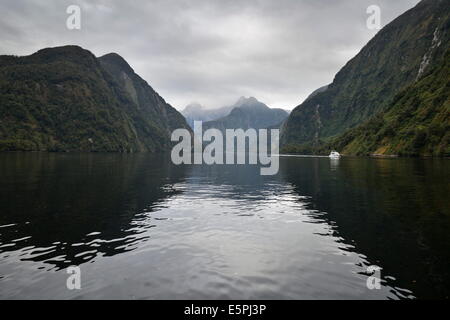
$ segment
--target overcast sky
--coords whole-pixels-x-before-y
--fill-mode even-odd
[[[138,74],[142,77],[173,106],[180,110],[193,101],[208,107],[217,107],[231,104],[241,96],[253,96],[272,107],[292,109],[314,90],[331,82],[337,71],[365,45],[377,32],[366,27],[367,7],[375,4],[381,8],[381,21],[383,26],[419,2],[418,0],[170,0],[125,1],[121,0],[75,1],[53,0],[1,0],[0,5],[0,54],[28,55],[42,48],[71,44],[79,45],[91,51],[98,56],[111,52],[116,52],[126,59]],[[81,30],[67,30],[66,25],[66,8],[73,3],[81,7]]]

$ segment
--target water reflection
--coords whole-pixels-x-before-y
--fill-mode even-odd
[[[404,160],[342,159],[335,163],[327,158],[282,158],[278,176],[261,176],[259,166],[172,166],[168,156],[87,154],[1,154],[0,162],[0,298],[139,298],[162,299],[176,298],[261,299],[302,299],[345,298],[388,299],[419,297],[445,297],[449,291],[449,239],[448,184],[449,168],[447,162]],[[82,290],[77,293],[65,289],[66,274],[64,269],[70,265],[81,265],[83,273]],[[367,290],[367,266],[381,265],[383,278],[381,290]]]
[[[330,158],[330,168],[332,171],[336,171],[338,168],[340,159],[338,158]]]
[[[136,155],[98,155],[92,154],[74,155],[44,154],[3,154],[0,166],[2,182],[0,186],[0,203],[1,207],[0,224],[0,253],[7,258],[9,252],[14,252],[21,261],[45,262],[49,266],[45,269],[60,269],[72,265],[78,265],[93,259],[97,256],[111,256],[131,250],[149,237],[140,235],[146,227],[150,229],[153,225],[147,214],[164,205],[164,201],[178,192],[170,187],[184,177],[184,168],[170,166],[167,157]]]
[[[311,198],[308,208],[327,213],[322,217],[331,225],[335,225],[334,233],[342,237],[346,243],[355,244],[355,250],[368,256],[368,263],[383,266],[383,275],[393,275],[387,279],[399,287],[408,288],[412,295],[423,298],[447,298],[450,290],[450,239],[449,184],[450,178],[448,160],[393,159],[375,159],[345,158],[340,160],[338,170],[335,164],[316,158],[302,160],[301,166],[297,159],[287,159],[282,166],[284,179],[294,185],[297,193]]]

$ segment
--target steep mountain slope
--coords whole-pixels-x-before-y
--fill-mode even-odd
[[[233,108],[229,115],[218,120],[207,122],[203,124],[203,129],[215,128],[224,132],[227,129],[236,129],[240,128],[245,130],[251,128],[258,129],[267,128],[278,125],[286,119],[289,115],[285,110],[279,109],[272,109],[263,103],[259,102],[256,98],[252,97],[248,98],[242,97],[233,106]]]
[[[282,142],[284,151],[309,149],[313,146],[318,146],[330,139],[366,121],[373,116],[389,107],[395,95],[422,77],[429,69],[431,65],[442,57],[449,45],[449,22],[450,0],[423,0],[414,8],[406,12],[384,28],[337,74],[333,82],[325,91],[317,93],[295,109],[282,127]]]
[[[330,143],[345,154],[364,155],[374,154],[383,155],[402,155],[413,156],[417,155],[438,156],[450,156],[450,49],[443,59],[431,67],[431,71],[423,76],[420,80],[398,94],[389,108],[364,124],[347,132]]]
[[[153,88],[149,86],[147,82],[137,75],[124,59],[115,53],[111,53],[98,58],[101,64],[125,90],[140,111],[142,117],[149,123],[156,124],[164,133],[164,137],[170,137],[172,131],[178,128],[188,128],[187,124],[183,116],[174,108],[167,103]]]
[[[43,49],[29,56],[20,57],[10,56],[0,56],[0,150],[80,151],[116,151],[120,152],[159,151],[167,149],[170,144],[170,130],[176,127],[188,127],[182,116],[166,103],[141,79],[136,75],[125,61],[116,55],[108,55],[99,59],[88,51],[76,46]]]
[[[329,85],[325,85],[327,86],[323,86],[317,89],[310,94],[305,100],[306,101],[314,97],[318,94],[324,92],[328,89]]]
[[[193,103],[185,107],[180,113],[186,118],[186,120],[191,127],[193,127],[194,121],[202,121],[204,122],[216,120],[222,118],[226,116],[230,113],[234,106],[225,106],[220,108],[210,109],[205,108],[199,104]]]

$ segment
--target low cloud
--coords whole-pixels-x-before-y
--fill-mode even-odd
[[[380,6],[383,26],[419,2],[419,0],[278,0],[162,0],[140,1],[100,0],[96,1],[26,0],[5,0],[0,3],[2,15],[0,23],[0,54],[28,55],[44,47],[74,44],[84,47],[98,56],[111,52],[116,52],[123,56],[140,75],[174,107],[181,109],[192,101],[196,101],[208,107],[217,107],[233,103],[240,95],[253,96],[273,107],[292,109],[317,88],[331,82],[336,72],[374,36],[375,32],[366,28],[367,7],[374,4]],[[80,5],[82,14],[81,30],[67,30],[66,25],[66,8],[71,4]]]

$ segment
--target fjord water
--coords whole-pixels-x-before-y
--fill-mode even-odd
[[[262,177],[258,166],[174,166],[167,155],[156,155],[11,153],[0,155],[0,299],[31,298],[93,299],[97,298],[148,299],[379,299],[448,298],[450,291],[450,222],[449,201],[450,161],[443,159],[388,159],[344,158],[340,159],[281,157],[279,175]],[[81,266],[81,290],[67,290],[67,268],[73,265]],[[381,266],[381,289],[367,289],[367,266]]]

